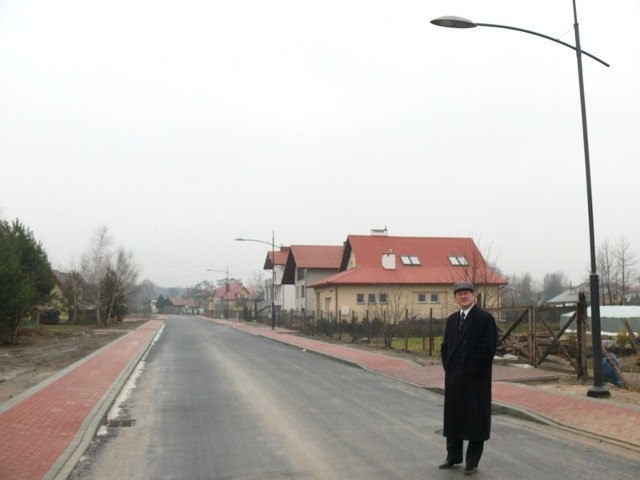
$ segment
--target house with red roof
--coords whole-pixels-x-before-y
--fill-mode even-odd
[[[285,246],[280,246],[279,249],[268,252],[263,269],[266,270],[272,270],[270,278],[265,283],[265,306],[271,306],[271,296],[274,295],[274,305],[277,310],[281,310],[288,311],[295,308],[294,295],[294,289],[292,285],[283,284],[284,271],[291,247]],[[271,287],[275,277],[275,282],[273,291]]]
[[[197,301],[191,297],[177,296],[167,298],[166,304],[163,307],[163,313],[178,314],[196,314],[203,313],[199,307]]]
[[[386,319],[391,322],[403,320],[405,316],[423,318],[445,318],[457,308],[453,295],[453,283],[467,281],[475,283],[479,304],[491,308],[500,306],[500,288],[507,282],[490,267],[471,238],[441,237],[413,237],[389,236],[386,230],[373,231],[372,235],[349,235],[343,247],[338,272],[311,283],[306,287],[313,289],[315,297],[315,316],[348,320],[353,317]]]
[[[295,245],[290,246],[283,273],[282,284],[293,286],[293,293],[295,302],[294,307],[296,312],[303,314],[307,313],[311,314],[316,311],[315,295],[314,290],[309,285],[338,272],[342,258],[343,246]]]
[[[208,311],[214,318],[229,319],[253,319],[257,304],[263,300],[262,292],[255,286],[244,286],[241,281],[231,280],[218,286],[208,301]]]

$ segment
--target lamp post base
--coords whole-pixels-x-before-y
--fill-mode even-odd
[[[591,386],[587,392],[587,396],[595,398],[606,398],[610,397],[611,393],[610,392],[606,387],[600,386]]]

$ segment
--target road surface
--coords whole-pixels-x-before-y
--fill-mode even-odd
[[[344,479],[349,480],[438,479],[460,478],[462,470],[442,471],[436,467],[447,456],[441,434],[443,397],[410,385],[199,318],[174,316],[168,319],[160,335],[123,392],[110,416],[112,426],[103,428],[69,478],[73,480],[90,479],[269,480],[275,479],[316,480]],[[492,438],[488,443],[476,478],[536,480],[543,478],[593,479],[637,479],[640,461],[619,451],[604,450],[594,442],[586,443],[578,437],[506,416],[494,416]]]

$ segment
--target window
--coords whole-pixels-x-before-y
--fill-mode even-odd
[[[360,304],[364,304],[364,293],[357,293],[356,296],[356,303]]]
[[[298,268],[296,270],[296,279],[299,281],[304,280],[305,277],[306,269]]]
[[[386,293],[380,293],[379,296],[379,300],[381,304],[385,304],[388,303],[388,297]]]
[[[420,265],[420,261],[418,257],[414,255],[401,255],[400,257],[403,264],[406,265]]]
[[[420,304],[433,303],[440,303],[439,298],[439,294],[435,293],[428,294],[426,293],[418,293],[418,303]]]
[[[300,289],[300,298],[305,298],[305,286],[301,286]]]
[[[370,293],[369,295],[368,293],[368,303],[371,304],[375,304],[376,302],[376,295],[374,293]]]
[[[466,266],[469,264],[468,263],[467,259],[463,256],[449,256],[449,260],[452,265],[457,266]]]

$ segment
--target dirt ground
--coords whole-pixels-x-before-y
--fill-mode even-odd
[[[103,328],[93,328],[89,326],[72,326],[62,329],[53,334],[44,329],[24,329],[24,335],[19,336],[15,345],[0,345],[0,404],[8,400],[95,351],[148,320],[135,319]]]
[[[88,326],[84,327],[76,326],[51,334],[46,334],[46,330],[27,330],[15,345],[0,345],[0,404],[8,400],[49,377],[147,321],[146,319],[126,319],[124,323],[97,329]],[[628,388],[618,387],[610,383],[604,384],[611,393],[611,400],[622,403],[628,403],[640,406],[640,356],[620,357],[623,375],[628,384]],[[592,380],[579,380],[569,371],[560,366],[550,365],[559,375],[559,380],[535,385],[541,388],[552,389],[573,395],[585,396],[589,387],[593,384]],[[368,346],[360,343],[357,348],[374,348],[379,353],[406,356],[423,365],[439,363],[438,359]],[[322,340],[321,336],[315,339]]]
[[[624,387],[617,386],[611,383],[604,384],[611,394],[611,400],[622,403],[627,403],[640,406],[640,356],[636,355],[630,356],[618,357],[622,376],[626,383]],[[563,392],[569,394],[584,396],[588,390],[593,384],[593,379],[581,380],[576,379],[575,375],[568,371],[561,375],[560,379],[556,382],[537,384],[541,388],[545,388]],[[592,369],[592,365],[588,365],[591,370],[588,373],[593,374]]]

